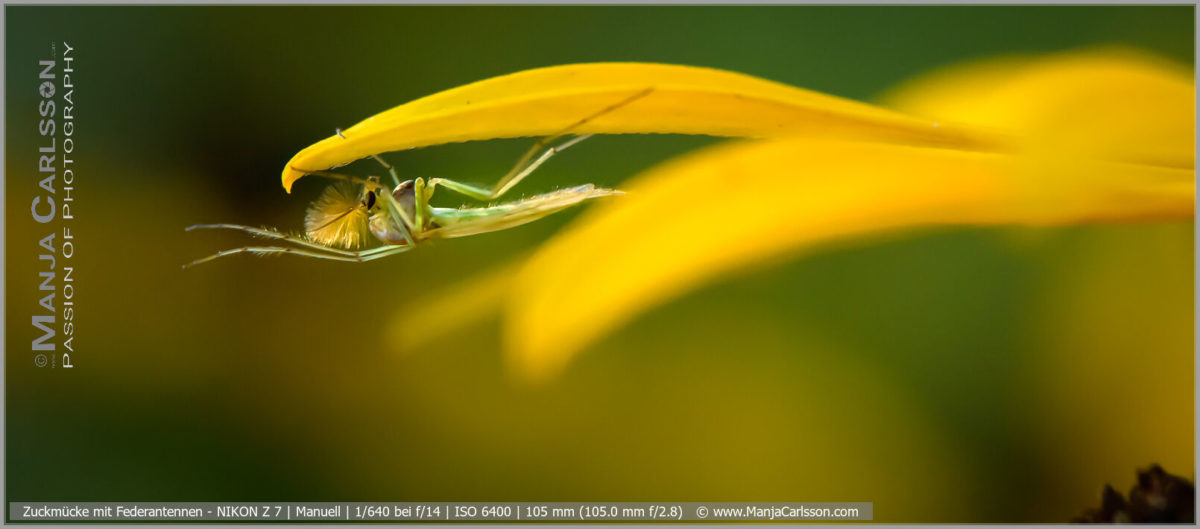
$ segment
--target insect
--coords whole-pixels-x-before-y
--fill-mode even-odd
[[[519,160],[516,165],[490,189],[441,178],[401,180],[394,168],[377,155],[371,155],[389,174],[396,185],[390,189],[373,176],[366,178],[324,171],[298,169],[304,173],[336,180],[310,206],[305,216],[305,235],[288,235],[273,229],[231,224],[201,224],[188,227],[186,231],[197,229],[229,229],[283,242],[294,246],[248,246],[224,250],[186,264],[185,268],[237,253],[261,255],[286,254],[341,261],[364,262],[408,251],[423,241],[441,238],[455,238],[497,231],[525,224],[591,199],[622,194],[617,190],[586,184],[485,207],[439,208],[428,204],[439,186],[476,200],[491,201],[501,197],[554,155],[592,136],[579,135],[559,145],[546,147],[587,122],[648,95],[649,88],[576,122],[558,133],[538,140]],[[371,236],[382,245],[373,248],[359,249]]]

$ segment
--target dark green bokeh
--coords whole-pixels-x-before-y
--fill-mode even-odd
[[[245,240],[234,234],[184,234],[187,224],[218,221],[300,228],[305,206],[325,183],[305,178],[290,197],[279,187],[279,171],[294,152],[339,128],[406,101],[472,81],[533,67],[588,61],[652,61],[723,68],[864,101],[906,78],[954,62],[1011,53],[1043,53],[1109,43],[1134,46],[1189,64],[1193,63],[1193,7],[10,7],[6,8],[6,237],[7,501],[299,500],[876,500],[821,488],[806,459],[854,457],[848,453],[790,453],[787,444],[809,432],[804,409],[838,408],[836,403],[806,400],[821,390],[822,366],[849,361],[870,365],[912,400],[932,437],[951,440],[963,483],[945,508],[876,504],[877,521],[1064,521],[1094,496],[1101,483],[1067,481],[1030,414],[1039,407],[1022,384],[1040,356],[1039,329],[1029,315],[1093,240],[1124,228],[1041,230],[1023,245],[1008,230],[945,230],[840,248],[743,274],[657,309],[594,347],[548,387],[527,388],[507,377],[494,320],[405,357],[388,350],[379,331],[405,300],[430,295],[464,277],[536,247],[573,218],[571,211],[516,230],[444,243],[397,258],[360,266],[292,259],[231,259],[184,272],[178,265]],[[36,304],[36,241],[46,234],[27,215],[35,187],[37,61],[64,39],[78,50],[78,366],[73,372],[36,369],[30,360],[28,310]],[[580,182],[614,185],[644,168],[717,139],[675,135],[594,138],[542,168],[521,190],[526,194]],[[390,154],[402,174],[491,182],[512,164],[529,141],[493,141]],[[865,471],[863,482],[908,479],[916,493],[946,494],[930,475],[887,467],[906,456],[902,446],[881,456],[879,477]],[[1167,308],[1190,307],[1191,272],[1171,275],[1182,295],[1161,301]],[[1146,228],[1176,243],[1192,238],[1189,224]]]

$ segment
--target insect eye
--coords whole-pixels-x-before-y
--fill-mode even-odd
[[[365,204],[368,210],[373,208],[376,202],[376,197],[374,191],[369,191],[366,198]]]

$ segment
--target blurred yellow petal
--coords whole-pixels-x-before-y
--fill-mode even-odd
[[[452,287],[438,290],[435,294],[422,297],[404,304],[390,319],[385,330],[386,339],[398,352],[407,353],[464,327],[493,317],[496,309],[507,294],[516,266],[511,263],[491,268],[456,284]]]
[[[857,142],[788,139],[727,144],[679,158],[648,171],[624,187],[629,194],[593,209],[583,220],[540,249],[517,275],[507,307],[506,336],[508,349],[520,370],[536,379],[555,374],[582,347],[646,309],[724,275],[786,252],[794,252],[824,242],[894,229],[936,224],[1013,224],[1046,225],[1098,221],[1191,218],[1195,183],[1190,170],[1081,159],[1036,160],[1011,155]]]
[[[936,120],[1006,131],[1019,141],[1016,147],[1031,153],[1050,153],[1058,157],[1068,154],[1181,168],[1194,168],[1195,91],[1192,72],[1183,67],[1143,53],[1122,49],[1102,49],[1058,54],[1037,60],[1018,57],[1000,58],[941,69],[904,84],[882,99],[892,108]]]
[[[298,152],[283,170],[282,183],[287,191],[305,172],[343,165],[373,154],[455,142],[556,134],[585,118],[650,89],[647,95],[572,130],[576,133],[667,133],[766,138],[800,135],[867,138],[922,145],[963,146],[987,144],[996,140],[885,109],[733,72],[707,68],[647,63],[589,63],[534,69],[488,79],[434,94],[380,113]]]

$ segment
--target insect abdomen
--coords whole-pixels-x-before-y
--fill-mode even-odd
[[[588,184],[528,197],[519,201],[481,208],[432,208],[432,218],[439,227],[429,231],[428,236],[449,238],[465,236],[501,230],[531,222],[589,199],[620,194],[621,191],[604,188],[595,188],[592,184]]]

